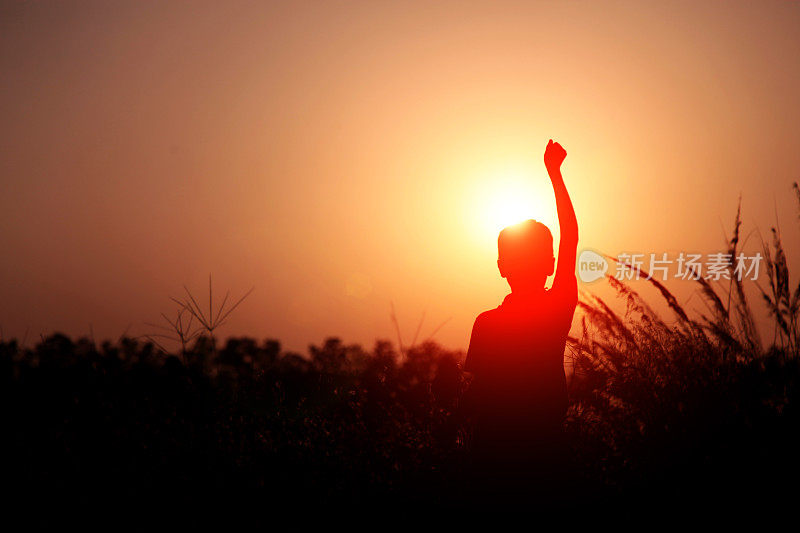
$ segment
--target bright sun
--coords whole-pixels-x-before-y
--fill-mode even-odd
[[[499,233],[503,228],[537,216],[534,206],[530,204],[529,198],[512,190],[499,191],[492,197],[487,199],[487,204],[486,209],[488,221],[487,222],[493,234]]]
[[[503,228],[531,218],[541,221],[547,225],[551,224],[554,210],[550,208],[552,193],[547,180],[542,183],[527,173],[507,173],[485,183],[478,195],[479,210],[483,213],[483,220],[481,225],[493,240]]]

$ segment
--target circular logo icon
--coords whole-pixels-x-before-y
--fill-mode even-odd
[[[580,252],[577,263],[578,271],[578,276],[581,281],[585,283],[590,283],[595,281],[604,277],[609,267],[608,262],[604,256],[592,250],[586,249]]]

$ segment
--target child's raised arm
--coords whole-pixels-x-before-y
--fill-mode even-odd
[[[576,287],[575,273],[576,253],[578,238],[578,225],[573,206],[561,174],[561,165],[567,155],[560,143],[554,143],[551,138],[546,148],[544,155],[544,161],[554,189],[560,230],[560,239],[557,265],[553,288],[572,285]]]

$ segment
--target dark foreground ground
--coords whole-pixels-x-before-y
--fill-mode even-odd
[[[231,339],[218,350],[202,339],[190,352],[177,356],[160,355],[152,346],[128,339],[101,346],[55,334],[32,349],[22,349],[14,342],[0,344],[0,395],[2,480],[7,520],[52,527],[70,522],[112,524],[111,529],[150,529],[175,523],[184,527],[257,521],[268,525],[280,517],[303,521],[338,514],[352,517],[381,516],[384,524],[424,511],[462,518],[493,510],[473,497],[466,475],[470,464],[470,423],[461,401],[469,382],[459,367],[460,355],[427,343],[399,357],[388,343],[377,343],[371,352],[330,339],[304,357],[282,352],[277,342]],[[627,516],[643,512],[673,514],[694,509],[723,514],[788,512],[796,503],[800,451],[797,403],[798,363],[777,352],[754,361],[680,361],[600,378],[590,370],[572,380],[570,416],[566,424],[570,463],[564,483],[550,489],[546,508],[564,517]],[[522,501],[519,512],[542,512],[537,500]]]

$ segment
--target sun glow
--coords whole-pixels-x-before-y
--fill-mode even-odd
[[[488,233],[487,237],[494,239],[503,228],[530,219],[535,219],[549,225],[553,222],[554,210],[550,205],[552,201],[552,191],[549,187],[549,181],[538,179],[530,173],[521,173],[504,174],[486,182],[477,196],[478,212],[482,214],[480,222],[482,232]]]
[[[531,218],[536,218],[535,210],[523,195],[518,194],[511,190],[499,191],[493,198],[488,198],[487,213],[487,222],[492,233],[497,233],[504,228]]]

